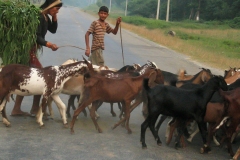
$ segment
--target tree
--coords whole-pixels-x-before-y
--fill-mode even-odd
[[[152,18],[156,17],[156,11],[157,9],[156,0],[147,0],[149,1],[143,0],[133,0],[131,1],[130,1],[128,6],[130,14],[133,15],[140,15],[144,17]]]
[[[169,19],[172,21],[178,21],[187,19],[196,20],[210,20],[227,20],[227,19],[231,20],[235,18],[236,17],[240,17],[240,0],[171,0],[171,4],[169,9]],[[156,16],[157,4],[157,0],[128,0],[128,13],[131,15],[139,15],[145,17],[155,18]],[[161,0],[160,10],[160,14],[159,19],[165,19],[166,17],[167,4],[168,0]],[[125,9],[125,0],[113,0],[117,5],[122,6],[123,9]]]

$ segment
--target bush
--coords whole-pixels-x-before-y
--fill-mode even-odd
[[[177,37],[181,38],[179,39],[188,40],[200,40],[201,38],[200,37],[196,35],[192,35],[178,31],[177,32]]]
[[[233,28],[240,29],[240,17],[235,17],[234,19],[229,22],[230,23],[229,26]]]

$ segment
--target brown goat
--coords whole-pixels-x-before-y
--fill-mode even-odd
[[[202,70],[193,76],[191,79],[187,80],[181,80],[177,81],[176,86],[176,87],[180,87],[184,84],[187,83],[191,82],[189,83],[198,84],[203,84],[205,83],[213,76],[210,70],[209,69],[201,68]]]
[[[234,75],[237,71],[238,70],[234,67],[235,68],[230,67],[230,69],[226,70],[224,70],[224,77],[225,79],[230,77]]]
[[[236,131],[237,128],[240,123],[240,87],[239,87],[235,89],[230,91],[224,91],[220,90],[220,94],[226,99],[229,104],[228,108],[227,106],[227,112],[226,110],[227,115],[226,116],[230,118],[230,123],[226,130],[225,129],[226,136],[226,140],[228,148],[228,151],[231,156],[235,155],[234,154],[232,148],[231,140],[233,135]],[[216,127],[219,128],[219,127],[220,126]]]
[[[178,73],[178,80],[182,81],[183,80],[189,80],[193,78],[195,76],[191,75],[187,75],[186,70],[182,69],[180,69]]]
[[[238,70],[233,76],[226,78],[225,79],[225,80],[228,85],[233,83],[238,79],[240,78],[240,73]]]
[[[119,122],[114,125],[113,129],[115,128],[123,122],[126,121],[126,125],[125,126],[128,132],[128,133],[132,133],[131,129],[129,128],[130,108],[131,103],[136,97],[142,89],[143,78],[149,78],[157,83],[163,83],[162,75],[157,75],[156,68],[144,68],[140,71],[141,75],[136,77],[127,76],[119,77],[109,77],[102,75],[99,73],[94,72],[92,68],[92,64],[91,64],[86,61],[88,65],[89,69],[89,73],[85,75],[85,82],[84,91],[82,95],[82,100],[79,104],[77,110],[75,110],[70,126],[72,134],[74,131],[74,124],[77,117],[86,106],[92,103],[92,107],[90,113],[91,117],[96,128],[98,132],[102,132],[101,128],[98,125],[94,117],[95,106],[97,105],[98,101],[109,102],[121,102],[123,105],[123,110],[126,116],[119,121]]]

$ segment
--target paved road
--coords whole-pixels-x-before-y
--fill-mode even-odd
[[[2,124],[0,127],[1,138],[0,139],[0,159],[6,160],[19,159],[24,160],[29,159],[55,159],[59,160],[68,159],[95,160],[126,159],[153,160],[164,160],[185,159],[198,160],[229,159],[226,149],[217,147],[213,145],[211,154],[200,154],[199,149],[202,144],[199,133],[194,139],[192,143],[187,144],[187,148],[175,150],[173,141],[168,147],[163,143],[163,146],[158,146],[149,130],[147,130],[146,137],[146,142],[149,149],[143,150],[140,143],[140,126],[144,119],[141,114],[141,107],[136,108],[131,114],[130,125],[133,132],[130,136],[124,128],[118,126],[114,131],[110,128],[118,121],[118,117],[111,117],[109,104],[105,104],[99,109],[100,119],[97,121],[103,130],[102,134],[97,133],[93,124],[89,117],[85,117],[81,114],[75,124],[75,134],[70,134],[70,129],[63,128],[62,122],[59,113],[55,104],[53,105],[55,116],[54,120],[44,120],[45,127],[40,129],[34,117],[16,117],[8,116],[12,124],[11,128],[7,128]],[[200,67],[208,67],[196,62],[189,61],[188,57],[177,53],[165,47],[156,44],[128,31],[122,30],[123,44],[124,48],[125,64],[130,64],[137,63],[143,65],[149,60],[155,62],[160,69],[176,73],[181,68],[186,68],[189,74],[194,74],[198,72]],[[59,27],[56,35],[48,34],[46,39],[55,43],[60,46],[63,45],[72,45],[85,48],[84,35],[90,24],[95,18],[83,12],[76,8],[68,7],[64,7],[60,10],[59,17]],[[59,65],[71,58],[82,59],[83,51],[75,48],[65,47],[53,52],[45,48],[40,60],[44,66],[55,65]],[[111,35],[107,35],[105,40],[106,46],[104,53],[106,64],[110,67],[119,68],[123,66],[121,51],[120,38],[119,33],[117,36]],[[30,107],[32,103],[32,97],[25,97],[21,107],[25,111],[30,111]],[[7,115],[10,115],[14,102],[7,103]],[[164,143],[165,122],[159,133],[162,140]],[[211,68],[213,73],[222,75],[223,71]],[[68,95],[61,95],[62,100],[67,103]],[[235,151],[240,141],[233,146]],[[117,106],[115,104],[115,111],[119,113]]]

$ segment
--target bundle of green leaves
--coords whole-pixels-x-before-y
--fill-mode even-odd
[[[0,0],[0,43],[0,56],[2,59],[4,65],[16,63],[14,64],[20,64],[29,65],[29,52],[31,48],[35,45],[36,41],[36,33],[39,22],[38,18],[41,10],[29,2],[29,0]]]

